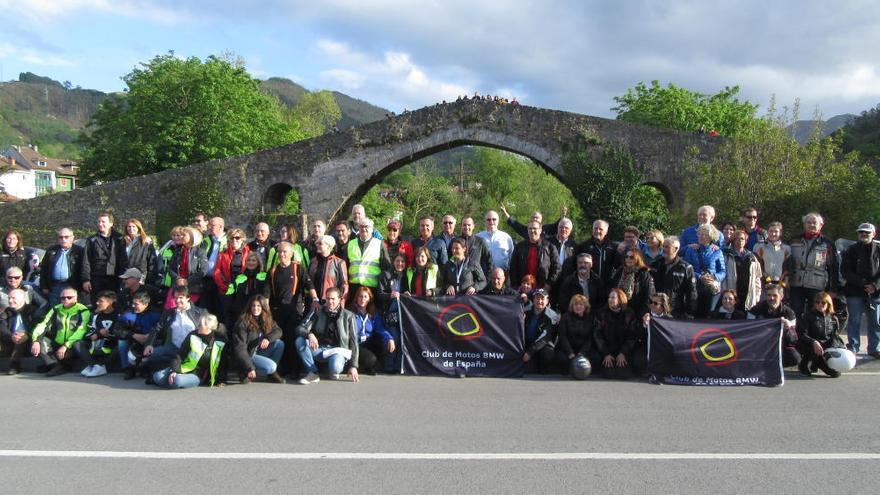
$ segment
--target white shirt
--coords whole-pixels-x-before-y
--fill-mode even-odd
[[[189,318],[185,312],[178,311],[175,318],[170,327],[171,335],[171,342],[175,347],[180,348],[185,337],[196,328],[195,323]]]
[[[514,248],[514,243],[510,235],[498,229],[493,235],[487,231],[480,231],[477,235],[485,240],[489,246],[492,264],[492,268],[501,268],[506,271],[509,269],[510,258]]]

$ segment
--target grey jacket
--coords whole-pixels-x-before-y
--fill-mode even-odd
[[[349,363],[350,368],[357,368],[359,356],[359,350],[356,326],[353,313],[340,307],[337,323],[338,342],[331,344],[335,347],[340,347],[350,349],[352,354]],[[296,328],[296,335],[299,337],[307,337],[310,333],[315,335],[319,342],[323,340],[329,339],[328,328],[328,324],[330,320],[325,310],[321,309],[305,320]]]

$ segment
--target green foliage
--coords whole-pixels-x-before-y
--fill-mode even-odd
[[[738,101],[739,86],[726,87],[714,95],[706,95],[676,86],[670,82],[665,88],[655,79],[648,87],[644,82],[640,82],[633,88],[628,89],[625,94],[614,98],[617,106],[611,109],[617,112],[617,118],[626,121],[688,131],[713,130],[724,136],[737,136],[749,131],[754,125],[760,125],[760,120],[756,118],[757,106],[746,101],[742,102]]]
[[[167,240],[171,228],[178,225],[189,225],[196,213],[204,212],[211,216],[223,216],[226,205],[226,194],[218,188],[220,170],[209,170],[197,178],[191,178],[177,183],[160,192],[164,200],[162,207],[157,213],[156,220],[156,238]]]
[[[106,100],[99,108],[90,121],[91,132],[82,134],[80,141],[85,146],[82,180],[87,183],[120,179],[251,152],[295,141],[296,131],[286,122],[279,101],[260,92],[259,82],[251,77],[240,64],[212,56],[203,61],[194,57],[182,61],[170,53],[155,58],[123,77],[128,90],[125,96]]]
[[[880,180],[874,170],[860,162],[857,155],[853,153],[841,156],[839,143],[833,139],[819,140],[816,136],[802,147],[785,130],[787,116],[777,116],[773,110],[767,120],[773,123],[765,132],[724,142],[716,156],[706,162],[694,162],[687,165],[685,188],[688,205],[713,204],[719,220],[738,220],[741,208],[753,206],[760,210],[763,225],[777,219],[783,223],[787,236],[793,236],[801,230],[801,216],[810,211],[819,211],[826,219],[824,231],[833,237],[852,237],[854,228],[861,222],[870,221],[875,222],[880,216]]]
[[[844,152],[858,151],[863,158],[871,162],[876,167],[880,167],[880,104],[878,106],[863,112],[850,123],[845,126],[837,132],[842,140],[841,145]]]
[[[628,153],[612,147],[599,148],[579,146],[563,157],[563,169],[567,178],[567,182],[578,201],[585,217],[592,220],[603,219],[610,223],[610,234],[614,238],[621,237],[624,226],[635,225],[643,231],[653,228],[667,230],[669,223],[669,214],[665,199],[662,194],[653,187],[641,185],[643,180],[641,172],[636,168],[632,156]]]
[[[288,116],[291,127],[295,129],[296,139],[307,139],[321,135],[336,124],[342,117],[340,108],[330,91],[321,91],[302,95],[298,103],[290,111]]]
[[[402,222],[405,235],[417,236],[418,218],[424,215],[434,216],[438,229],[441,215],[452,214],[460,221],[463,216],[474,216],[478,231],[483,229],[482,215],[489,209],[499,210],[501,204],[505,205],[513,216],[521,221],[526,221],[534,210],[543,211],[547,223],[556,221],[562,205],[569,206],[569,214],[580,233],[584,232],[584,217],[572,193],[556,178],[531,161],[515,154],[483,147],[463,147],[417,161],[390,174],[378,185],[370,189],[360,201],[382,231],[388,218],[399,216]],[[459,160],[465,161],[464,191],[460,191]]]
[[[300,193],[295,189],[291,189],[285,196],[284,200],[279,209],[279,213],[286,215],[295,215],[300,213]]]

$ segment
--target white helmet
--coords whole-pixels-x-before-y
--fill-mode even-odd
[[[829,348],[824,352],[823,357],[830,368],[841,373],[850,371],[856,366],[857,359],[854,353],[844,348]]]

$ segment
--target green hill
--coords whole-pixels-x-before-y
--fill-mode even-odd
[[[100,103],[110,95],[99,91],[74,87],[68,82],[62,83],[47,77],[29,73],[21,73],[18,81],[0,82],[0,149],[4,149],[10,145],[21,145],[36,144],[46,156],[65,158],[79,158],[79,152],[74,141]],[[338,125],[342,129],[378,120],[385,117],[387,110],[337,92],[332,92],[342,112],[342,118]],[[271,78],[262,82],[263,89],[268,93],[277,96],[281,102],[291,108],[309,91],[292,81],[282,78]]]

